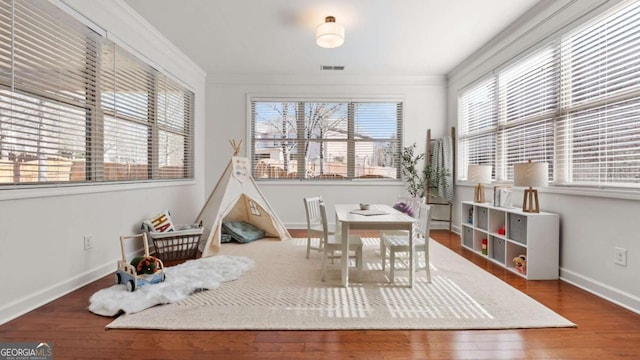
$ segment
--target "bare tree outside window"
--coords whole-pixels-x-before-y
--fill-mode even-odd
[[[251,127],[252,131],[252,157],[254,168],[254,176],[258,179],[344,179],[364,176],[368,177],[395,178],[399,170],[395,168],[399,154],[399,116],[401,109],[401,103],[360,103],[338,102],[284,101],[252,101]]]

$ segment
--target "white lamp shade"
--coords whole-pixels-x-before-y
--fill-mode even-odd
[[[327,21],[319,25],[316,29],[316,42],[318,46],[325,48],[334,48],[343,45],[345,36],[345,30],[343,26],[334,22],[336,21],[331,17],[327,17]],[[330,18],[333,20],[328,20]]]
[[[514,186],[531,187],[546,187],[548,184],[548,163],[544,162],[528,162],[526,163],[518,163],[514,164]]]
[[[467,180],[472,183],[485,184],[491,183],[491,177],[492,167],[489,165],[469,165],[468,167]]]

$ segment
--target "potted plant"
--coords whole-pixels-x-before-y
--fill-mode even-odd
[[[449,175],[449,169],[438,169],[433,167],[428,161],[420,171],[419,166],[420,161],[425,158],[425,153],[415,153],[416,144],[415,143],[410,146],[404,147],[402,157],[401,168],[402,174],[407,183],[407,192],[413,197],[421,198],[425,196],[425,191],[427,187],[433,188],[437,188],[441,186],[447,187],[446,178]]]

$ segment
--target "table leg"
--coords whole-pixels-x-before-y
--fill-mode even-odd
[[[414,285],[415,263],[415,258],[414,243],[413,228],[413,224],[409,229],[409,243],[410,251],[409,249],[410,254],[409,263],[409,285],[412,289]]]
[[[348,287],[349,281],[349,274],[348,270],[349,260],[349,251],[348,253],[349,245],[349,223],[342,223],[341,225],[342,247],[341,260],[341,264],[342,272],[341,270],[342,278],[342,283],[344,287]]]

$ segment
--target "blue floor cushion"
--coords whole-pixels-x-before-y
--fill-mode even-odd
[[[265,237],[265,231],[260,229],[249,223],[243,221],[235,222],[226,222],[226,221],[222,223],[222,232],[230,235],[232,239],[240,243],[246,243],[254,241]]]

